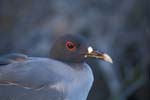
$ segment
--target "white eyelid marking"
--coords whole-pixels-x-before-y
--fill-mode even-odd
[[[93,52],[93,49],[90,45],[88,48],[88,52],[89,54]]]

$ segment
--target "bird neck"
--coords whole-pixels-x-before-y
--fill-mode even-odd
[[[84,62],[80,63],[76,63],[64,62],[66,64],[72,67],[73,69],[78,70],[82,70],[84,67],[85,62],[84,64]]]

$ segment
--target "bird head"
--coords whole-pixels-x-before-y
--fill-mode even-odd
[[[87,58],[95,58],[100,59],[106,61],[110,63],[112,63],[112,59],[111,58],[108,54],[97,51],[92,48],[92,46],[90,46],[84,37],[80,35],[74,34],[68,34],[64,35],[58,38],[54,43],[50,52],[50,57],[57,60],[65,62],[78,63],[82,63]]]

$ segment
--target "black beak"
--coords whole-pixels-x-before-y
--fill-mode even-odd
[[[89,46],[88,51],[84,56],[86,59],[87,57],[100,59],[106,61],[110,63],[113,63],[112,58],[107,54],[96,51],[95,50],[94,52],[92,47],[90,47]]]

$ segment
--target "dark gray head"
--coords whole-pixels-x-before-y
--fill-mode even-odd
[[[50,58],[65,62],[76,63],[80,63],[84,62],[85,58],[90,57],[98,58],[104,60],[109,61],[107,62],[112,62],[111,58],[106,54],[95,51],[93,49],[88,43],[85,38],[80,35],[76,34],[67,34],[65,35],[64,35],[57,39],[54,43],[50,52]]]

